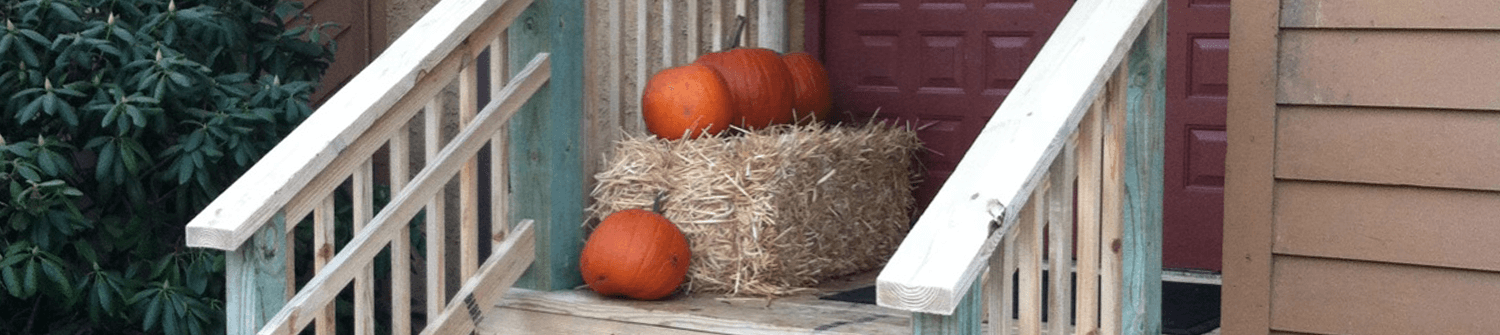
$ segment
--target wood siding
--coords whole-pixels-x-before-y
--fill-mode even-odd
[[[1500,38],[1500,9],[1485,1],[1412,2],[1396,1],[1285,0],[1276,2],[1235,2],[1232,35],[1225,225],[1224,332],[1238,334],[1355,334],[1484,333],[1500,327],[1493,313],[1500,308],[1500,254],[1493,252],[1500,230],[1500,112]]]

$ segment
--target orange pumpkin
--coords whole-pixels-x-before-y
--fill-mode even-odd
[[[642,209],[632,209],[609,214],[594,230],[582,250],[580,258],[580,269],[584,280],[589,287],[600,294],[608,296],[623,296],[635,299],[654,300],[663,298],[674,292],[684,282],[691,257],[686,238],[677,227],[660,214]]]
[[[730,92],[724,81],[717,72],[706,66],[695,64],[666,69],[652,76],[645,87],[642,102],[642,116],[648,130],[659,137],[671,140],[682,138],[685,134],[690,138],[695,138],[705,133],[716,134],[725,130],[735,119],[735,113],[731,107]]]
[[[722,52],[706,54],[700,57],[695,63],[707,65],[719,73],[728,86],[732,97],[733,107],[740,114],[737,124],[748,129],[764,128],[771,125],[790,123],[793,119],[792,107],[793,95],[790,72],[775,51],[761,48],[739,48]]]
[[[827,120],[827,116],[832,107],[827,70],[811,55],[804,52],[796,52],[783,55],[782,60],[786,65],[791,75],[794,92],[793,108],[798,122],[816,120]]]

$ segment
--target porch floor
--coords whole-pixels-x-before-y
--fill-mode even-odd
[[[773,299],[751,298],[729,298],[717,295],[675,296],[663,301],[637,301],[602,297],[585,288],[551,292],[511,289],[487,315],[478,330],[478,334],[662,334],[666,335],[713,334],[910,334],[910,314],[873,305],[838,301],[818,300],[820,296],[871,285],[876,277],[874,273],[831,282],[807,293]],[[1220,331],[1215,330],[1206,334],[1218,335]]]

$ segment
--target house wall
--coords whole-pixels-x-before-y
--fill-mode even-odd
[[[1500,235],[1500,103],[1500,9],[1485,1],[1408,2],[1396,1],[1283,0],[1278,2],[1234,2],[1231,42],[1224,266],[1224,333],[1243,334],[1289,333],[1342,334],[1484,333],[1500,328],[1500,254],[1494,251]]]

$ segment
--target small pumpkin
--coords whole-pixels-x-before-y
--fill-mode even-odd
[[[795,117],[799,123],[803,121],[826,121],[832,106],[828,75],[826,69],[810,54],[803,52],[796,52],[783,55],[782,59],[791,74],[794,95],[793,106]]]
[[[733,107],[739,114],[737,124],[748,129],[755,129],[777,124],[784,124],[793,121],[792,105],[793,99],[793,91],[791,83],[791,74],[779,55],[774,51],[762,48],[738,48],[722,52],[705,54],[695,62],[711,67],[720,74],[729,88]]]
[[[642,99],[642,116],[647,130],[661,138],[675,140],[683,137],[694,138],[704,134],[716,134],[726,130],[735,119],[736,114],[732,108],[729,89],[718,73],[706,66],[698,64],[690,64],[663,70],[652,76],[645,87]]]
[[[580,268],[584,280],[589,287],[600,294],[608,296],[620,296],[643,300],[654,300],[666,297],[672,293],[684,282],[691,257],[686,238],[677,227],[660,214],[642,209],[631,209],[614,213],[604,218],[591,234],[581,251]]]

